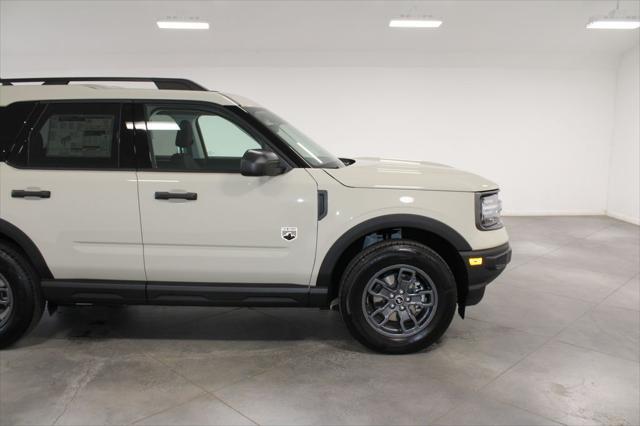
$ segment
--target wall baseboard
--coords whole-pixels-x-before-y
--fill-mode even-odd
[[[603,216],[607,213],[603,210],[543,210],[541,211],[505,211],[501,214],[504,216]]]
[[[608,211],[606,212],[607,216],[626,222],[637,225],[640,225],[640,218]]]
[[[608,216],[612,218],[636,225],[640,225],[640,218],[608,211],[559,211],[511,211],[503,212],[503,216],[507,217],[511,216],[515,217],[526,216]]]

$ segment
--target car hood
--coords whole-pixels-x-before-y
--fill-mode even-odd
[[[330,175],[344,185],[349,187],[366,188],[429,190],[473,192],[497,189],[498,185],[477,175],[440,164],[427,162],[372,158],[356,158],[354,163],[346,167],[335,169],[325,169]]]

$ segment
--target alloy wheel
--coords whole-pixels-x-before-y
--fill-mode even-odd
[[[4,327],[9,320],[13,309],[13,295],[11,287],[8,282],[4,275],[0,274],[0,329]]]
[[[425,272],[418,268],[404,264],[387,267],[377,272],[367,284],[363,293],[362,307],[367,321],[377,332],[386,336],[406,338],[416,334],[425,329],[432,320],[436,311],[438,301],[437,290],[433,282]]]

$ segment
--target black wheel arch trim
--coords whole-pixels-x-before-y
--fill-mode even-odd
[[[398,228],[407,227],[414,228],[433,233],[447,241],[458,251],[470,251],[471,247],[467,241],[455,230],[449,226],[437,220],[428,217],[410,214],[391,214],[367,220],[356,225],[343,234],[332,246],[323,258],[316,281],[316,287],[332,287],[332,275],[335,266],[346,249],[360,238],[366,235],[381,229],[390,228]]]
[[[44,279],[49,278],[54,278],[44,258],[35,243],[22,231],[14,225],[4,219],[0,219],[0,240],[4,237],[19,247],[27,256],[27,260],[33,265],[40,277]]]

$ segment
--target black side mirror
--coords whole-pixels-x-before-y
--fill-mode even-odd
[[[246,151],[241,160],[241,167],[240,165],[241,174],[245,176],[274,176],[284,173],[285,168],[277,155],[271,151],[260,149],[251,149]]]

